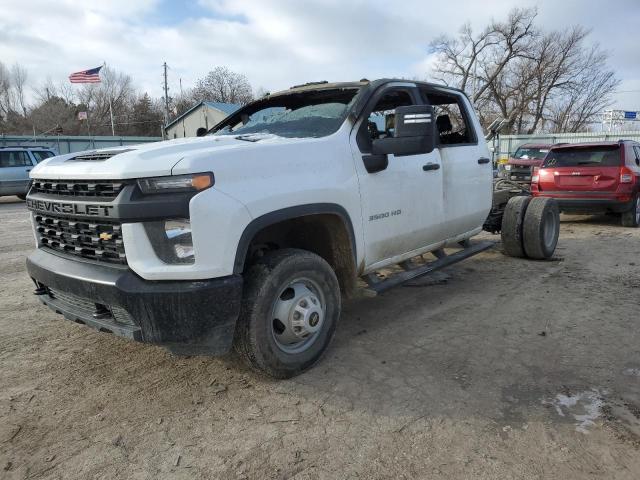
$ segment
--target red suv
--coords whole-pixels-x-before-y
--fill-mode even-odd
[[[540,168],[533,173],[531,192],[535,196],[556,198],[563,212],[588,214],[605,212],[620,214],[623,226],[638,227],[640,222],[640,144],[634,141],[623,140],[616,142],[605,142],[558,145],[551,148]]]

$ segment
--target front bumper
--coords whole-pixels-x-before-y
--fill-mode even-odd
[[[230,349],[240,308],[242,289],[242,276],[236,275],[209,280],[157,281],[145,281],[128,269],[103,266],[81,261],[72,260],[38,249],[27,258],[27,271],[36,283],[38,298],[56,312],[73,321],[138,341],[160,345],[177,354],[199,354],[218,355],[226,353]]]

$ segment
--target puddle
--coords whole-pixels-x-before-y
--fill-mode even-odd
[[[596,389],[592,389],[571,395],[558,394],[550,401],[543,403],[550,403],[555,409],[559,416],[573,418],[575,422],[575,427],[576,431],[585,434],[589,433],[588,429],[596,425],[595,421],[600,417],[604,403],[601,392]]]

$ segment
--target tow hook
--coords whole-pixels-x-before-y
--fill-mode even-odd
[[[112,314],[110,310],[102,304],[97,304],[96,302],[95,307],[96,305],[96,309],[95,311],[92,315],[93,318],[98,319],[103,319],[112,318]]]

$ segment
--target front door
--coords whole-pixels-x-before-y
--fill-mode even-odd
[[[387,85],[374,94],[352,134],[351,141],[353,155],[359,180],[363,218],[363,227],[365,246],[365,269],[372,270],[396,259],[402,254],[415,251],[444,239],[443,222],[443,181],[440,157],[437,149],[428,154],[400,156],[388,155],[388,165],[386,169],[370,174],[364,166],[363,157],[371,152],[372,139],[394,135],[394,108],[424,103],[414,84],[399,82]]]

